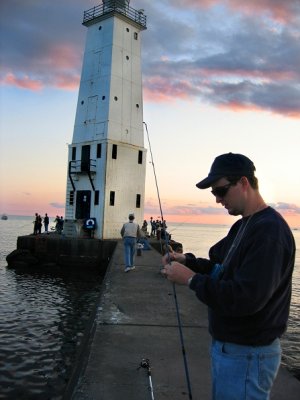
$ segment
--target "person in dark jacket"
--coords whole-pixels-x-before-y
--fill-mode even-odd
[[[44,220],[44,224],[45,232],[48,233],[50,232],[48,232],[49,222],[49,218],[46,212],[45,215]]]
[[[259,192],[257,179],[255,175],[255,167],[252,161],[244,155],[229,153],[218,156],[214,161],[208,176],[196,185],[200,189],[212,188],[211,192],[216,198],[216,202],[225,207],[230,215],[242,215],[241,219],[234,223],[227,236],[209,249],[209,259],[197,258],[192,253],[185,254],[171,253],[163,257],[164,267],[161,272],[172,282],[187,285],[195,292],[199,300],[208,306],[209,330],[212,337],[211,351],[213,400],[267,400],[280,365],[281,353],[280,337],[286,331],[291,299],[292,277],[295,260],[295,243],[291,230],[280,214],[272,208],[267,206]]]

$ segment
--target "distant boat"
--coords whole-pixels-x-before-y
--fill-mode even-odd
[[[7,220],[8,218],[6,214],[3,214],[1,217],[2,220]]]

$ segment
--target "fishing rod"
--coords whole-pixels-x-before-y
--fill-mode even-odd
[[[179,331],[181,346],[182,353],[183,357],[184,365],[186,380],[188,390],[189,400],[192,400],[192,393],[190,381],[189,372],[186,354],[184,343],[181,320],[179,312],[179,308],[176,290],[175,283],[172,283],[173,289],[173,293],[175,302],[177,319]],[[145,126],[146,130],[149,147],[151,159],[154,175],[159,205],[163,229],[165,230],[165,240],[167,256],[170,263],[169,242],[169,238],[165,228],[165,225],[161,203],[160,196],[155,168],[153,157],[147,124],[144,121],[143,123]],[[161,250],[162,248],[162,241],[161,243]]]
[[[152,382],[151,370],[150,363],[149,359],[142,359],[142,360],[138,369],[143,368],[145,368],[147,371],[147,373],[149,381],[149,387],[151,395],[151,399],[154,400],[154,394]]]
[[[144,122],[142,123],[145,125],[147,136],[149,147],[150,154],[151,158],[151,164],[152,164],[155,181],[156,189],[159,203],[160,215],[162,224],[164,224],[164,220],[163,215],[161,202],[159,190],[158,186],[158,182],[155,167],[154,162],[151,145],[149,136],[147,124]]]

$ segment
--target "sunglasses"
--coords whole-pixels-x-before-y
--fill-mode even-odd
[[[217,187],[212,190],[211,189],[211,193],[215,196],[220,198],[224,198],[229,190],[231,186],[235,185],[235,183],[229,183],[225,185]]]

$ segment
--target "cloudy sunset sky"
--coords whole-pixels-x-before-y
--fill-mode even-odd
[[[300,0],[294,0],[131,0],[130,6],[136,9],[145,9],[148,30],[141,32],[144,100],[144,120],[147,124],[165,220],[176,222],[229,223],[233,220],[215,201],[209,190],[200,191],[194,185],[207,175],[213,160],[217,155],[231,151],[247,155],[255,164],[262,194],[266,202],[280,211],[292,227],[300,227]],[[0,0],[1,33],[0,106],[0,213],[32,216],[35,212],[64,215],[67,162],[67,144],[71,143],[87,28],[81,25],[84,11],[102,2],[93,0]],[[145,203],[145,218],[159,216],[158,201],[149,151],[148,152]],[[144,147],[149,148],[146,134]]]

